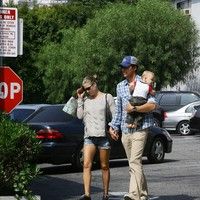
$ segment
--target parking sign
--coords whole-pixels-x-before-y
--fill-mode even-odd
[[[18,53],[18,16],[17,9],[15,8],[0,7],[0,56],[5,57],[17,57]]]

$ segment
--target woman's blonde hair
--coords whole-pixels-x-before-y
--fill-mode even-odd
[[[88,76],[87,76],[83,79],[82,86],[87,85],[94,85],[92,84],[97,83],[97,75],[95,74],[96,75]]]

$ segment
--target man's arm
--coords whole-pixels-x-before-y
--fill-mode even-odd
[[[135,106],[135,111],[143,113],[150,112],[156,109],[156,104],[154,103],[146,103],[140,106]]]
[[[157,106],[156,102],[155,97],[151,96],[149,96],[147,103],[144,104],[139,106],[133,106],[129,103],[127,104],[126,111],[129,113],[134,112],[138,112],[145,113],[153,111],[155,109],[156,109]]]

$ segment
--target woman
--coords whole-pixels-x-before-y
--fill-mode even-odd
[[[109,141],[106,135],[106,113],[106,102],[113,116],[114,115],[115,105],[113,96],[110,94],[105,94],[99,90],[97,84],[97,80],[95,76],[88,76],[83,79],[82,87],[77,90],[78,100],[77,116],[79,119],[83,119],[85,127],[84,142],[84,147],[83,149],[84,153],[83,176],[84,188],[85,194],[81,196],[80,200],[90,200],[91,190],[90,192],[91,180],[91,172],[93,160],[96,152],[97,147],[99,151],[100,164],[102,172],[103,192],[103,196],[102,200],[108,200],[109,198],[108,194],[110,177],[109,163],[110,145]]]

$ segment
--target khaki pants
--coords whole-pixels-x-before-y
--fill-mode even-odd
[[[145,176],[143,172],[142,161],[142,156],[144,148],[146,143],[147,137],[147,129],[143,130],[137,131],[131,134],[127,134],[123,133],[122,136],[122,141],[128,160],[129,164],[130,182],[129,188],[129,192],[128,196],[132,199],[136,200],[140,200],[147,199],[148,195],[147,183],[146,182]]]

